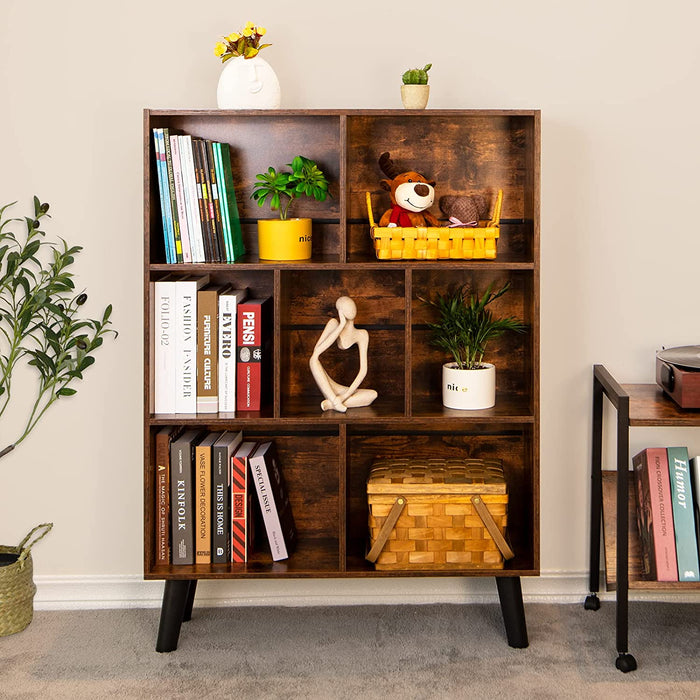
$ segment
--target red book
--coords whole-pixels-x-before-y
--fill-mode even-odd
[[[247,300],[238,305],[237,324],[237,410],[252,411],[260,411],[263,404],[267,401],[271,384],[272,324],[272,297]]]
[[[243,442],[233,456],[231,462],[231,561],[235,563],[243,563],[248,561],[248,554],[252,551],[253,533],[253,523],[251,515],[251,497],[253,492],[248,482],[248,458],[258,443],[250,442]]]
[[[633,464],[637,494],[637,513],[644,570],[656,581],[678,581],[678,577],[669,470],[666,448],[647,448],[633,457]]]

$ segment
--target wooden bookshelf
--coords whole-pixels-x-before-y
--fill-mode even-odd
[[[211,280],[249,287],[252,296],[271,295],[274,299],[274,359],[272,400],[258,413],[234,416],[151,414],[152,330],[146,322],[144,338],[144,578],[178,584],[166,587],[158,649],[175,648],[180,622],[188,617],[197,580],[249,578],[364,578],[427,575],[496,577],[499,590],[522,608],[519,577],[539,575],[539,279],[540,115],[538,110],[348,110],[180,111],[146,110],[144,116],[144,311],[149,319],[150,283],[167,274],[209,273]],[[154,436],[160,428],[171,424],[243,431],[251,439],[274,439],[278,447],[299,532],[299,549],[286,561],[273,563],[263,550],[245,565],[179,566],[155,565],[154,514]],[[378,572],[364,558],[367,536],[366,478],[373,460],[408,454],[419,456],[476,456],[502,459],[510,496],[508,533],[517,556],[501,570],[418,572]],[[230,144],[236,191],[247,255],[235,264],[166,264],[151,133],[154,126]],[[377,212],[389,206],[388,194],[380,188],[379,155],[387,149],[404,168],[421,170],[437,181],[438,195],[481,192],[492,198],[500,187],[504,194],[498,255],[496,260],[378,261],[372,249],[364,192],[372,192]],[[492,410],[465,412],[446,409],[441,404],[440,368],[445,359],[428,342],[429,309],[419,298],[467,282],[482,290],[490,283],[511,283],[511,291],[498,301],[498,313],[522,317],[530,328],[525,335],[510,334],[494,345],[491,359],[497,366],[497,404]],[[314,159],[329,176],[331,197],[324,202],[297,200],[295,214],[314,220],[312,259],[284,264],[258,260],[255,220],[270,215],[249,198],[256,173],[286,164],[298,153]],[[341,294],[351,296],[358,305],[357,324],[370,334],[369,371],[364,384],[378,391],[378,398],[371,406],[342,413],[320,412],[320,399],[307,364],[319,334]],[[330,351],[323,357],[331,375],[343,375],[343,358]]]

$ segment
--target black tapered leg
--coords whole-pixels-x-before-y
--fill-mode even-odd
[[[161,652],[170,652],[177,648],[180,630],[185,614],[192,582],[188,580],[169,580],[165,583],[156,651]]]
[[[522,595],[520,577],[496,577],[497,588],[509,646],[516,648],[525,648],[529,645]]]
[[[189,580],[189,584],[186,604],[183,617],[183,621],[187,622],[191,620],[193,607],[197,584],[197,580],[195,579],[190,581]]]

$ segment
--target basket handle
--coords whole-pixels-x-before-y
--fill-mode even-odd
[[[366,201],[370,226],[371,227],[375,227],[375,222],[373,216],[371,201],[371,196],[369,190],[366,193]]]
[[[53,526],[53,523],[43,523],[33,528],[20,543],[17,548],[21,551],[17,562],[22,563],[30,553],[32,547],[39,541],[46,536]],[[31,537],[43,529],[44,531],[32,538]]]
[[[374,544],[365,558],[370,562],[375,563],[382,551],[392,531],[406,504],[406,499],[400,495],[396,500],[379,532]]]
[[[495,226],[499,225],[501,216],[502,203],[503,199],[503,190],[499,188],[494,206],[492,216],[489,222],[489,226]]]
[[[513,559],[515,555],[507,543],[486,506],[480,496],[475,495],[470,499],[477,513],[499,549],[505,560]]]

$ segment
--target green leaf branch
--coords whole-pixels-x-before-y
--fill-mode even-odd
[[[34,368],[38,374],[33,406],[18,437],[0,452],[0,458],[11,451],[28,436],[48,409],[60,398],[74,395],[78,390],[73,386],[83,378],[83,372],[95,362],[94,353],[102,344],[106,334],[118,335],[116,331],[110,328],[112,308],[109,304],[99,319],[81,318],[80,309],[88,299],[85,292],[76,292],[71,268],[82,247],[70,246],[61,238],[56,241],[48,240],[41,228],[43,218],[48,216],[49,205],[34,197],[34,216],[22,219],[6,217],[6,210],[17,202],[0,207],[0,418],[12,404],[12,382],[14,372],[20,362]],[[12,229],[23,223],[27,232],[19,238]]]

